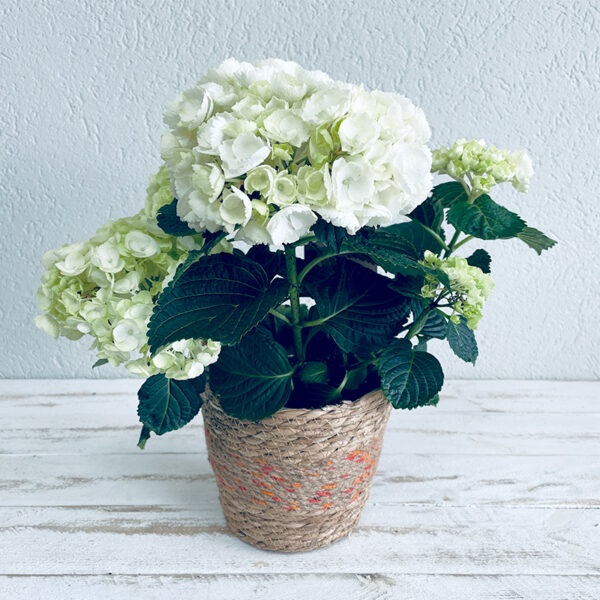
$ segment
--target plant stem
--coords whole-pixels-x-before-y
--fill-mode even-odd
[[[460,235],[460,232],[457,228],[445,252],[444,257],[445,258],[449,257],[454,250],[454,245]]]
[[[302,337],[300,325],[300,307],[295,247],[292,245],[286,245],[285,250],[286,268],[288,279],[290,283],[290,302],[292,314],[292,324],[294,343],[297,361],[300,363],[304,361],[303,352]]]
[[[459,247],[473,239],[473,235],[469,235],[467,236],[454,245],[453,250],[455,250],[459,248]]]

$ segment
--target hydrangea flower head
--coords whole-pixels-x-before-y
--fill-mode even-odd
[[[423,112],[403,96],[378,91],[368,92],[363,87],[335,81],[320,71],[309,71],[292,62],[265,60],[250,64],[229,59],[203,76],[194,87],[177,96],[166,108],[163,118],[169,129],[162,137],[160,150],[170,177],[173,195],[177,198],[177,215],[194,230],[215,232],[223,230],[250,244],[276,244],[293,243],[306,234],[319,217],[354,234],[363,226],[396,224],[427,197],[431,187],[431,154],[426,144],[431,134]]]
[[[470,265],[464,257],[454,256],[447,258],[441,258],[427,250],[422,262],[425,266],[442,271],[448,276],[452,293],[448,299],[448,303],[452,305],[453,313],[450,318],[457,323],[460,314],[465,317],[469,328],[476,329],[482,316],[482,309],[494,286],[494,282],[491,275],[484,273],[480,268]],[[443,287],[439,280],[432,274],[427,274],[421,292],[423,298],[437,298]]]
[[[446,174],[455,179],[462,180],[467,176],[471,179],[473,189],[481,193],[488,193],[495,184],[505,182],[511,182],[514,188],[521,192],[527,192],[530,180],[533,175],[533,169],[531,159],[525,150],[514,151],[499,149],[492,145],[488,145],[482,140],[471,140],[459,139],[450,148],[442,147],[433,151],[433,157],[432,170],[441,174]]]

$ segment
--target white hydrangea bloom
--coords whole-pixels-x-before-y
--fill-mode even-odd
[[[183,340],[170,345],[155,356],[150,357],[147,339],[147,327],[157,296],[174,274],[179,263],[185,259],[190,250],[200,248],[201,236],[174,237],[164,233],[155,222],[155,213],[161,205],[170,201],[165,190],[168,185],[162,170],[151,179],[145,210],[133,217],[121,219],[107,223],[87,242],[69,245],[46,253],[43,260],[45,271],[38,293],[38,304],[44,314],[36,316],[36,326],[54,337],[63,336],[73,340],[89,334],[94,340],[92,348],[96,350],[98,359],[106,360],[115,366],[122,364],[133,373],[146,377],[163,372],[168,378],[185,379],[199,376],[205,367],[217,360],[220,349],[219,343],[208,340]]]
[[[402,95],[366,90],[362,87],[335,81],[320,71],[309,71],[292,62],[272,59],[248,63],[229,59],[201,77],[195,87],[180,94],[166,107],[164,118],[169,130],[161,139],[161,151],[177,200],[177,215],[196,231],[227,231],[232,237],[252,244],[291,243],[309,220],[320,217],[354,234],[363,226],[391,225],[398,222],[427,197],[431,188],[431,154],[427,146],[430,130],[422,110]],[[526,171],[527,163],[515,156],[515,161]]]

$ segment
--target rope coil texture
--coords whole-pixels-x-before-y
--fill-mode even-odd
[[[348,535],[356,526],[369,493],[379,459],[384,433],[391,407],[379,389],[356,400],[318,409],[282,409],[270,417],[258,422],[241,420],[224,413],[215,397],[209,391],[204,394],[203,414],[208,456],[217,481],[220,500],[227,523],[232,532],[242,540],[264,549],[287,552],[305,551],[324,547]]]

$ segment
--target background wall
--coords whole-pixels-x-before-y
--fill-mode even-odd
[[[501,147],[529,149],[537,171],[529,195],[520,195],[507,184],[496,191],[495,198],[559,241],[558,247],[540,257],[518,241],[490,242],[496,286],[479,329],[480,357],[476,369],[457,360],[442,346],[433,349],[444,362],[448,377],[503,378],[599,378],[600,344],[597,310],[600,273],[596,250],[600,228],[599,169],[600,13],[597,2],[540,2],[536,0],[451,2],[369,1],[280,0],[112,2],[85,0],[5,1],[0,9],[2,84],[0,133],[2,194],[0,316],[1,328],[0,377],[106,377],[125,374],[107,367],[92,371],[88,342],[55,341],[34,327],[35,292],[42,270],[40,259],[45,249],[88,238],[106,220],[137,212],[143,203],[148,175],[158,168],[162,105],[179,91],[192,85],[200,74],[229,56],[250,60],[272,56],[289,59],[352,82],[402,92],[424,108],[433,129],[432,145],[447,144],[457,137],[480,137]]]

